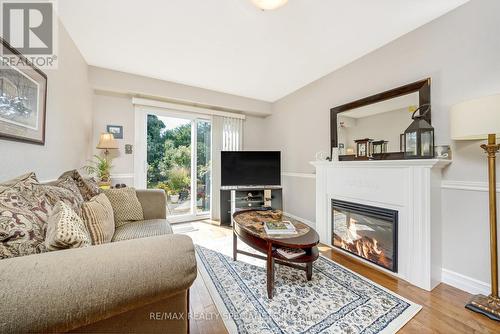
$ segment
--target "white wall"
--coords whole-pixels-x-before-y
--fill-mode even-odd
[[[274,104],[272,116],[268,117],[264,130],[272,131],[266,142],[267,149],[279,149],[283,151],[283,172],[296,173],[313,173],[314,168],[307,162],[314,159],[316,151],[329,151],[330,129],[330,108],[428,77],[432,78],[433,125],[436,129],[436,145],[452,144],[454,162],[445,172],[445,179],[456,181],[486,181],[486,159],[477,142],[453,143],[449,135],[448,111],[451,105],[466,99],[500,92],[500,37],[500,0],[474,0],[444,16],[412,32],[287,96]],[[446,270],[489,283],[489,256],[487,208],[487,193],[451,189],[443,191],[443,265]],[[314,221],[314,179],[291,176],[285,176],[284,210],[297,216]]]
[[[50,70],[44,70],[48,78],[48,87],[46,125],[46,142],[43,146],[0,139],[0,181],[14,177],[29,171],[35,171],[40,180],[49,180],[57,178],[61,173],[67,170],[81,167],[87,159],[90,153],[92,123],[91,92],[88,82],[86,63],[63,26],[59,23],[59,48],[58,69]]]

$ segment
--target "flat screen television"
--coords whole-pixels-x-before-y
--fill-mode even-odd
[[[264,185],[268,186],[281,184],[281,152],[277,151],[221,151],[221,186],[249,186]]]

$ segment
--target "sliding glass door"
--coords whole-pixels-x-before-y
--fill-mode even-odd
[[[167,214],[171,222],[178,222],[208,217],[210,213],[211,177],[211,124],[210,120],[172,113],[164,112],[148,112],[146,125],[147,141],[147,187],[151,189],[163,189],[167,198]]]

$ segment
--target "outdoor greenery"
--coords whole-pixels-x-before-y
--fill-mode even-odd
[[[147,176],[148,188],[157,188],[162,189],[169,195],[180,195],[182,200],[186,198],[190,195],[191,169],[191,123],[181,125],[173,129],[167,130],[165,125],[161,119],[154,115],[148,115],[147,137],[148,153],[148,171]],[[209,178],[210,154],[210,142],[210,122],[197,122],[197,136],[198,140],[197,151],[197,183],[198,185],[197,198],[204,198],[207,191],[204,186]]]

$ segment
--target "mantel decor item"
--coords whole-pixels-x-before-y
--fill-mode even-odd
[[[39,69],[34,66],[18,51],[9,45],[7,42],[0,38],[1,45],[0,56],[5,52],[9,52],[8,57],[13,61],[5,62],[0,65],[0,136],[7,139],[43,145],[45,144],[46,101],[47,95],[47,76]]]
[[[373,150],[373,154],[378,154],[387,153],[387,147],[388,141],[382,140],[377,140],[379,141],[374,141],[372,142]]]
[[[365,139],[359,139],[354,141],[356,144],[356,158],[359,159],[368,159],[371,157],[372,153],[372,144],[373,140],[368,138],[363,138]]]
[[[458,104],[452,107],[450,114],[451,128],[451,135],[453,140],[481,140],[488,139],[487,144],[480,145],[488,156],[489,211],[490,243],[491,279],[491,293],[489,296],[479,295],[475,295],[472,299],[465,307],[471,310],[477,312],[497,321],[500,321],[500,299],[498,293],[498,268],[497,245],[497,224],[496,191],[496,154],[500,149],[500,145],[496,143],[496,138],[500,138],[500,94],[496,95],[480,98]]]
[[[430,103],[422,105],[413,112],[412,117],[413,121],[404,133],[405,139],[405,153],[404,155],[405,159],[428,159],[434,157],[434,129],[426,119],[427,114],[431,109]]]

